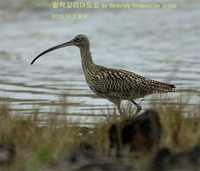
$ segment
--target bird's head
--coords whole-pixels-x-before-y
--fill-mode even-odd
[[[55,50],[58,49],[70,46],[76,46],[80,48],[84,47],[85,46],[89,46],[89,40],[87,36],[83,34],[78,34],[80,35],[75,36],[72,40],[58,45],[50,48],[46,50],[41,53],[35,58],[33,60],[31,63],[31,65],[41,56],[47,53]]]
[[[81,47],[87,45],[88,47],[89,43],[89,40],[87,36],[82,34],[76,36],[70,41],[72,41],[72,45],[79,47]]]

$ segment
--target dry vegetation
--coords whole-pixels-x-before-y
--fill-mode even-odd
[[[10,111],[9,102],[4,102],[0,104],[0,145],[5,144],[10,145],[15,147],[15,154],[13,160],[8,164],[0,167],[4,170],[42,170],[40,169],[55,166],[69,154],[72,149],[82,142],[88,142],[97,148],[103,157],[108,157],[108,137],[107,132],[111,123],[121,120],[124,118],[111,113],[99,120],[99,123],[92,128],[93,134],[87,133],[89,129],[76,126],[72,126],[71,122],[65,119],[63,113],[67,114],[67,102],[66,97],[61,96],[60,101],[63,105],[47,118],[45,122],[45,126],[40,126],[40,120],[38,116],[37,108],[34,115],[28,117],[18,115],[18,112],[14,113]],[[178,103],[173,103],[168,99],[152,105],[159,113],[164,132],[162,137],[161,146],[169,147],[173,151],[179,151],[186,150],[200,143],[200,126],[199,122],[200,118],[198,114],[200,106],[193,110],[188,111],[188,107],[187,103],[180,102]],[[126,158],[124,162],[133,164],[141,169],[148,160],[137,159],[137,160]],[[132,110],[129,105],[128,107],[124,108],[124,113],[126,113],[126,117],[132,113]]]

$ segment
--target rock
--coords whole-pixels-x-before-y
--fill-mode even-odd
[[[61,168],[64,168],[69,171],[137,171],[131,166],[129,166],[114,160],[114,161],[110,159],[106,159],[99,155],[97,150],[91,145],[87,143],[81,143],[78,147],[74,149],[70,155],[67,160],[67,164]]]
[[[156,171],[195,171],[200,170],[200,145],[198,145],[189,151],[178,153],[172,154],[170,150],[168,148],[164,148],[159,151],[155,156],[152,161],[149,168],[149,171],[155,170]]]
[[[95,158],[96,158],[96,151],[93,146],[88,143],[81,143],[79,146],[72,151],[68,159],[68,162],[71,164],[77,163],[81,163],[87,160],[89,160]]]
[[[12,144],[1,143],[0,146],[0,166],[5,164],[9,164],[13,158],[15,154],[15,146]]]
[[[128,146],[130,150],[130,151],[139,152],[143,154],[149,153],[155,147],[159,145],[159,143],[161,136],[162,131],[160,121],[158,114],[155,110],[147,110],[142,114],[135,117],[130,117],[124,120],[119,123],[116,123],[112,124],[108,132],[109,136],[110,146],[110,150],[115,147],[116,147],[116,156],[119,157],[121,156],[121,149],[126,146]]]

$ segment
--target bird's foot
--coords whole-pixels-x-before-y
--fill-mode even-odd
[[[140,112],[142,108],[138,105],[137,104],[137,108],[134,114],[135,116]]]
[[[133,116],[137,115],[141,110],[142,108],[141,109],[140,105],[137,104],[134,100],[130,100],[137,108]],[[142,98],[142,101],[140,103],[144,100]]]
[[[145,100],[144,99],[143,97],[139,104],[140,109],[141,107],[140,108],[141,103]]]

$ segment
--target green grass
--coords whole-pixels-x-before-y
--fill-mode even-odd
[[[40,126],[40,120],[38,116],[38,109],[35,107],[35,114],[28,116],[20,116],[20,113],[11,111],[10,102],[5,100],[0,103],[0,144],[4,143],[7,144],[14,144],[16,151],[15,156],[11,164],[4,166],[4,170],[41,170],[41,168],[55,165],[68,155],[72,149],[82,142],[86,142],[91,144],[97,148],[102,157],[108,157],[109,144],[107,132],[111,123],[121,120],[129,116],[133,113],[132,106],[123,106],[124,116],[118,116],[116,110],[111,111],[107,110],[103,112],[104,115],[92,129],[94,133],[89,135],[86,128],[82,128],[79,126],[72,126],[73,122],[66,119],[68,108],[68,103],[67,96],[63,94],[60,98],[59,104],[63,104],[58,108],[52,109],[51,113],[45,121],[45,126]],[[161,147],[169,147],[173,152],[187,150],[200,143],[200,125],[198,121],[200,120],[199,113],[200,105],[195,109],[191,109],[187,102],[180,101],[175,103],[169,99],[159,101],[159,103],[152,104],[152,108],[155,108],[159,113],[164,132],[161,141]],[[135,159],[126,157],[121,161],[135,166],[140,169],[144,169],[150,159],[150,155],[141,159],[142,158]],[[78,135],[81,132],[83,136]]]

